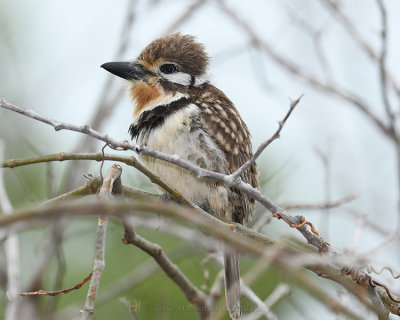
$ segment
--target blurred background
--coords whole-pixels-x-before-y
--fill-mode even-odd
[[[355,194],[355,200],[333,209],[302,210],[301,214],[311,221],[335,250],[361,256],[378,268],[387,266],[400,273],[399,240],[397,236],[400,213],[400,138],[393,137],[400,129],[400,69],[396,59],[400,56],[400,42],[398,38],[400,3],[394,0],[312,1],[301,0],[207,1],[197,0],[49,1],[0,0],[0,96],[23,108],[30,108],[47,117],[78,125],[89,124],[98,130],[120,140],[129,139],[128,131],[133,107],[124,89],[125,83],[99,67],[106,61],[133,60],[147,44],[158,36],[177,31],[195,35],[206,47],[211,59],[210,69],[214,82],[235,104],[253,135],[253,149],[273,134],[289,107],[291,98],[304,96],[283,130],[280,140],[274,142],[258,160],[263,193],[281,206],[296,204],[326,204]],[[99,152],[103,146],[78,134],[65,131],[55,132],[51,127],[0,108],[0,138],[6,142],[6,159],[62,152]],[[100,163],[60,162],[4,170],[8,194],[14,207],[37,203],[85,183],[85,172],[99,173]],[[135,314],[137,319],[196,319],[197,312],[159,312],[155,306],[190,306],[182,293],[160,270],[131,288],[103,301],[96,310],[95,319],[131,319],[126,301],[140,301],[142,310]],[[52,290],[70,287],[85,277],[92,268],[96,223],[95,219],[75,219],[63,232],[62,245],[51,258],[37,281],[42,289]],[[105,291],[123,276],[151,265],[151,259],[136,248],[124,246],[121,242],[122,226],[112,222],[107,237],[106,267],[100,289]],[[160,244],[176,258],[176,262],[197,286],[205,283],[200,261],[208,254],[156,230],[143,229],[141,234]],[[295,286],[290,286],[292,292],[272,308],[280,319],[342,319],[325,306],[316,302]],[[48,236],[55,228],[38,226],[20,233],[22,289],[32,284],[32,273]],[[34,299],[33,318],[50,319],[72,318],[68,308],[81,308],[87,291],[86,287],[64,296]],[[269,269],[253,287],[262,300],[269,296],[278,283],[288,283],[282,274]],[[123,183],[155,192],[149,180],[132,168],[124,167]],[[261,231],[275,239],[299,235],[280,221],[272,220]],[[395,293],[400,294],[400,286],[387,272],[379,276]],[[343,301],[348,299],[341,288],[324,279],[320,281]],[[212,262],[207,265],[213,280],[220,266]],[[242,273],[251,266],[251,257],[243,257]],[[5,290],[0,293],[0,314],[4,313]],[[104,171],[111,165],[106,163]]]

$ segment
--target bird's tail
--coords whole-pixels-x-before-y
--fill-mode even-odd
[[[225,292],[227,305],[229,313],[232,319],[236,320],[241,318],[241,304],[240,281],[239,253],[228,250],[224,254],[225,280]]]

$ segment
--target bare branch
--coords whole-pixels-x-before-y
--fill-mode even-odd
[[[264,302],[267,306],[271,307],[275,304],[280,300],[286,296],[290,294],[291,290],[289,286],[287,284],[281,283],[274,289],[274,290],[264,301]]]
[[[100,130],[103,126],[106,120],[111,118],[110,114],[115,111],[115,107],[122,96],[123,88],[114,86],[114,84],[118,82],[115,77],[107,74],[107,79],[100,91],[100,93],[95,107],[92,113],[91,119],[89,122],[93,128]],[[137,0],[129,0],[127,2],[126,15],[124,19],[120,34],[119,46],[117,48],[114,57],[116,59],[120,59],[126,51],[132,38],[132,34],[131,30],[134,22],[135,22],[135,15]],[[82,138],[75,148],[76,151],[81,150],[89,151],[94,150],[96,141],[94,141],[87,136]],[[66,191],[77,184],[76,175],[68,175],[66,178]],[[86,171],[86,167],[80,163],[74,165],[74,170],[79,171]]]
[[[223,182],[228,185],[235,185],[235,187],[247,193],[260,203],[277,217],[281,218],[291,226],[297,226],[297,230],[307,239],[308,243],[318,248],[322,251],[327,251],[329,246],[326,242],[321,239],[316,233],[309,230],[304,223],[304,218],[300,216],[293,217],[265,196],[257,189],[243,182],[232,178],[235,173],[230,175],[226,175],[212,171],[203,169],[175,155],[171,155],[150,149],[144,146],[140,146],[132,144],[127,141],[118,141],[112,138],[107,135],[103,135],[87,126],[79,126],[63,123],[43,117],[32,110],[26,110],[9,103],[3,99],[0,99],[0,106],[15,112],[22,114],[26,116],[48,124],[54,127],[56,131],[61,130],[69,130],[83,133],[105,142],[115,148],[119,148],[132,150],[140,154],[153,157],[173,163],[195,174],[200,179],[210,179]],[[237,224],[236,228],[241,228],[241,224]]]
[[[373,61],[379,63],[380,57],[378,53],[371,45],[362,35],[357,29],[350,19],[345,14],[337,1],[329,0],[321,0],[320,2],[333,13],[333,15],[337,16],[341,22],[342,26],[346,29],[348,33],[354,40],[364,51]],[[399,98],[400,96],[400,87],[393,75],[386,71],[385,72],[387,77]]]
[[[1,164],[4,167],[12,168],[32,164],[54,161],[79,160],[94,160],[98,162],[107,161],[115,161],[127,164],[128,165],[134,167],[148,177],[152,183],[159,185],[163,189],[171,195],[180,203],[197,209],[197,206],[183,197],[181,193],[164,182],[156,175],[144,166],[133,156],[123,156],[110,154],[96,153],[70,153],[60,152],[60,153],[44,155],[30,158],[12,159],[5,161]],[[124,192],[130,193],[130,196],[143,194],[149,196],[152,194],[136,189],[131,188],[124,186]],[[83,196],[89,190],[84,187],[79,189],[80,191],[76,190],[76,192],[83,192]],[[65,195],[57,197],[61,199]],[[101,185],[97,185],[96,190],[99,186]],[[49,201],[56,200],[54,199]]]
[[[43,206],[35,209],[31,208],[20,209],[10,216],[0,217],[0,226],[8,225],[15,222],[42,219],[48,220],[50,216],[54,217],[63,215],[74,216],[101,215],[105,214],[123,219],[129,212],[133,212],[137,215],[142,215],[146,216],[146,212],[156,212],[166,217],[174,217],[189,222],[191,226],[195,225],[209,233],[233,245],[239,249],[265,257],[276,270],[283,273],[305,290],[324,303],[335,301],[333,297],[329,296],[314,283],[312,279],[298,272],[299,262],[306,265],[308,269],[341,284],[358,296],[363,297],[364,286],[368,286],[368,277],[363,281],[361,286],[349,279],[344,277],[340,267],[326,265],[328,259],[336,259],[340,256],[332,256],[308,255],[295,249],[284,246],[287,253],[277,255],[265,250],[265,243],[274,243],[262,235],[258,237],[251,237],[237,229],[235,233],[231,231],[230,224],[222,222],[208,215],[178,206],[164,203],[161,205],[157,203],[124,201],[104,203],[89,201],[85,203],[69,203],[65,202],[59,203],[55,206]],[[343,306],[336,300],[334,310],[343,310]],[[362,301],[369,308],[376,310],[364,297]],[[344,311],[354,319],[360,319],[349,310]],[[362,274],[358,273],[356,280],[359,281]],[[344,259],[348,264],[350,256]],[[299,243],[296,245],[305,245]],[[301,254],[301,260],[298,259]]]
[[[18,320],[18,310],[19,300],[17,294],[19,290],[20,284],[19,274],[20,270],[19,253],[20,253],[19,246],[19,239],[17,234],[10,234],[6,242],[7,275],[7,302],[5,316],[5,320]],[[10,201],[7,195],[7,192],[4,184],[3,169],[0,167],[0,209],[4,215],[8,215],[12,214],[13,209]],[[5,145],[2,139],[0,142],[0,164],[4,159]]]
[[[331,94],[349,103],[354,106],[360,111],[382,131],[387,136],[391,139],[394,139],[393,133],[377,115],[372,111],[372,107],[361,97],[352,92],[338,86],[334,83],[321,79],[316,75],[305,70],[295,63],[279,54],[272,45],[262,39],[255,31],[248,22],[244,20],[241,16],[230,7],[227,4],[224,0],[217,0],[218,3],[222,11],[226,14],[239,26],[248,34],[255,46],[264,52],[285,70],[303,80],[311,86],[320,90]]]
[[[222,268],[215,278],[214,282],[210,289],[209,294],[207,298],[207,305],[209,309],[209,310],[213,310],[218,300],[221,296],[222,289],[224,288],[224,271]]]
[[[255,305],[257,310],[259,311],[261,315],[263,315],[266,319],[271,320],[278,320],[276,314],[271,311],[269,307],[265,305],[263,301],[255,294],[253,290],[252,290],[246,285],[241,283],[241,289],[243,293],[243,295]]]
[[[293,9],[289,6],[285,6],[286,9],[291,20],[296,21],[296,29],[297,25],[302,29],[303,29],[306,34],[309,35],[312,40],[315,54],[319,62],[320,68],[327,79],[329,78],[333,79],[332,71],[326,54],[323,47],[323,32],[326,27],[327,29],[328,23],[317,31],[309,22],[309,20],[301,18],[297,10]]]
[[[264,301],[263,304],[268,308],[272,307],[275,304],[280,300],[287,296],[291,291],[289,286],[281,283],[274,290]],[[256,309],[251,313],[243,317],[243,320],[255,320],[259,319],[262,314],[263,309]]]
[[[370,58],[376,61],[379,61],[379,56],[375,49],[374,49],[360,33],[352,22],[346,15],[343,11],[340,5],[337,1],[331,0],[322,0],[321,3],[327,8],[336,16],[339,18],[343,26],[348,32],[349,34],[362,49],[367,53]]]
[[[397,137],[396,129],[395,125],[396,119],[394,113],[393,113],[391,104],[389,99],[389,95],[387,83],[387,70],[386,66],[387,50],[387,35],[388,31],[387,14],[385,6],[382,0],[376,0],[380,11],[382,28],[381,33],[381,39],[382,45],[381,52],[379,58],[379,65],[380,81],[381,93],[383,102],[385,109],[387,115],[389,120],[389,124],[396,137]]]
[[[175,31],[194,15],[193,14],[202,6],[202,5],[206,3],[206,0],[194,0],[178,18],[167,28],[166,29],[165,34],[169,34]]]
[[[68,219],[60,219],[55,222],[51,229],[51,230],[38,251],[36,262],[31,268],[30,275],[30,279],[27,288],[28,291],[35,291],[36,289],[41,287],[41,282],[45,273],[45,270],[49,263],[52,256],[60,249],[60,245],[62,241],[67,223]]]
[[[382,302],[389,311],[395,315],[400,316],[400,304],[395,302],[395,301],[388,296],[386,290],[385,290],[382,288],[377,288],[376,290]]]
[[[348,203],[351,202],[356,199],[355,195],[350,194],[350,195],[340,198],[334,201],[324,202],[325,203],[306,204],[308,203],[302,204],[290,204],[282,205],[285,211],[286,210],[319,210],[336,208],[343,205]]]
[[[115,78],[110,75],[100,92],[100,94],[97,105],[93,113],[93,117],[90,122],[92,127],[97,129],[101,129],[103,123],[115,109],[113,108],[121,97],[122,88],[119,88],[113,92],[111,91],[112,85],[115,81]],[[116,59],[120,59],[128,49],[132,34],[131,30],[134,22],[135,22],[135,13],[137,0],[129,0],[127,3],[126,13],[121,30],[119,44],[114,55]],[[84,139],[79,148],[86,150],[90,150],[90,140]]]
[[[102,289],[102,291],[98,294],[96,306],[99,306],[106,303],[146,281],[162,269],[153,260],[149,260],[140,265],[134,270],[126,275],[123,276]],[[75,314],[81,309],[81,305],[76,303],[63,309],[56,314],[55,319],[59,320],[63,319],[67,320],[71,320],[71,314]],[[181,246],[171,250],[167,254],[171,259],[180,260],[187,257],[188,252],[193,253],[193,247]]]
[[[28,111],[10,104],[4,100],[0,100],[0,106],[7,108],[41,121],[53,125],[57,130],[66,129],[81,132],[90,135],[107,143],[116,148],[130,149],[142,154],[152,156],[178,165],[194,173],[200,178],[212,179],[223,182],[227,184],[235,184],[235,187],[247,193],[261,203],[277,217],[284,219],[288,224],[297,228],[303,235],[307,239],[308,243],[316,247],[321,251],[329,251],[329,245],[320,238],[314,230],[310,231],[307,227],[308,223],[312,228],[312,224],[306,222],[304,218],[300,216],[293,217],[288,214],[282,209],[264,196],[260,191],[246,184],[242,181],[233,181],[230,176],[223,175],[218,173],[202,169],[193,165],[189,162],[182,159],[175,155],[170,155],[155,151],[142,146],[136,146],[131,144],[126,141],[120,142],[105,135],[102,135],[96,131],[88,127],[81,127],[62,123],[52,120],[50,120],[35,113],[31,110]],[[318,289],[314,289],[308,287],[309,292],[318,297],[323,293]],[[234,242],[235,236],[231,240],[232,235],[221,233],[222,239],[229,239]],[[243,232],[246,228],[239,224],[235,224],[236,229]],[[210,220],[219,221],[216,218],[205,214]],[[307,288],[306,282],[300,282]],[[350,317],[357,318],[353,313]],[[42,209],[41,215],[46,210]],[[289,273],[295,271],[286,270]],[[256,240],[260,237],[256,235]],[[250,240],[246,242],[250,245]],[[374,307],[367,304],[370,308]],[[104,208],[98,208],[99,211]],[[196,214],[196,218],[200,217]],[[194,212],[201,213],[199,211]]]
[[[255,293],[250,287],[251,284],[258,278],[259,278],[260,274],[266,270],[274,258],[276,253],[279,249],[279,244],[270,251],[268,257],[262,256],[258,259],[255,265],[249,270],[248,270],[243,278],[241,277],[240,285],[242,290],[242,295],[246,297],[255,307],[255,311],[256,310],[267,319],[276,320],[277,316],[271,311]],[[212,318],[216,320],[221,319],[224,314],[220,310],[228,311],[227,309],[222,307],[223,301],[221,301],[217,307],[216,307]],[[216,262],[221,266],[223,266],[223,261],[221,255],[214,255],[213,257]],[[272,250],[274,252],[271,254]]]
[[[293,111],[297,105],[300,101],[303,95],[302,95],[295,99],[291,100],[290,107],[286,115],[285,116],[279,123],[278,129],[276,131],[271,137],[260,145],[257,150],[254,154],[251,159],[246,162],[235,172],[231,175],[232,180],[237,180],[242,174],[244,172],[248,169],[254,164],[256,160],[267,147],[275,140],[279,138],[280,138],[280,134],[283,127]]]
[[[377,224],[377,221],[372,218],[372,219],[366,214],[365,213],[361,213],[357,211],[350,208],[346,208],[346,210],[342,211],[338,211],[336,212],[342,214],[347,216],[345,217],[351,216],[355,219],[360,220],[363,225],[367,225],[368,226],[374,231],[381,235],[385,236],[389,233],[387,229]]]
[[[152,256],[164,271],[178,286],[184,293],[190,302],[196,305],[198,311],[201,319],[209,319],[209,311],[206,302],[206,295],[199,289],[191,283],[191,282],[182,272],[165,254],[160,246],[145,239],[136,233],[131,225],[125,220],[124,224],[125,232],[123,238],[123,242],[126,244],[131,244],[136,246]]]
[[[58,196],[52,199],[46,201],[41,205],[49,205],[58,202],[66,201],[67,200],[74,199],[88,195],[96,194],[97,190],[101,186],[102,182],[100,177],[92,177],[85,185],[76,189],[66,193]]]
[[[98,290],[100,285],[100,281],[105,265],[105,246],[108,217],[100,216],[98,219],[98,226],[96,232],[96,244],[94,264],[85,305],[82,311],[81,318],[83,320],[91,319],[94,313],[94,309]],[[121,175],[122,171],[122,167],[115,164],[109,169],[107,176],[104,180],[100,189],[98,197],[101,201],[111,199],[113,191],[117,193],[122,193]]]
[[[88,276],[77,284],[70,288],[56,291],[47,291],[39,290],[32,292],[24,292],[19,294],[19,295],[24,296],[46,295],[49,296],[56,296],[70,293],[72,291],[80,289],[83,285],[91,279],[92,275],[92,273],[91,272]]]

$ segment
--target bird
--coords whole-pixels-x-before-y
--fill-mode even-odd
[[[252,157],[252,145],[249,129],[231,100],[220,90],[212,84],[209,68],[210,58],[203,44],[197,41],[196,36],[179,33],[173,33],[154,40],[144,48],[136,59],[132,61],[110,62],[104,63],[101,67],[111,73],[128,81],[128,91],[134,106],[132,123],[129,128],[131,138],[136,139],[136,143],[169,154],[176,155],[202,168],[225,174],[233,173]],[[250,219],[255,203],[254,199],[234,186],[227,186],[220,182],[199,179],[192,173],[174,164],[148,156],[140,156],[141,161],[164,181],[176,189],[187,199],[191,201],[210,214],[221,217],[235,223],[246,224]],[[239,254],[234,250],[227,249],[224,253],[225,283],[225,292],[227,307],[232,319],[241,319],[241,309]],[[242,173],[241,179],[255,188],[259,188],[257,167],[254,163],[249,169]],[[232,76],[240,80],[240,70],[232,70]]]

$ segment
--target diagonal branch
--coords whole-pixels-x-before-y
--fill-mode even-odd
[[[266,307],[270,308],[280,300],[290,294],[290,288],[288,285],[281,283],[274,290],[263,302],[264,303]],[[243,320],[255,320],[259,319],[262,314],[262,310],[256,309],[256,310],[249,314],[244,317],[243,316]]]
[[[194,0],[186,9],[169,27],[165,29],[165,33],[166,35],[171,33],[179,29],[180,25],[181,26],[192,17],[195,12],[202,6],[206,3],[206,0]]]
[[[0,102],[0,107],[6,108],[51,125],[57,130],[65,129],[84,133],[103,141],[115,148],[129,149],[137,152],[141,154],[150,156],[176,164],[188,170],[201,179],[211,179],[225,183],[229,185],[235,185],[235,187],[245,192],[258,201],[269,210],[277,217],[282,218],[290,225],[296,228],[307,239],[308,243],[314,246],[324,252],[333,252],[329,249],[329,245],[313,230],[309,230],[303,217],[299,216],[293,217],[266,197],[258,190],[241,181],[235,181],[229,176],[206,170],[196,166],[180,158],[176,155],[171,155],[149,149],[148,147],[134,145],[126,141],[118,141],[112,138],[107,135],[103,135],[87,126],[77,126],[63,123],[45,118],[31,110],[25,110],[9,103],[2,99]],[[316,296],[323,294],[321,290],[314,290],[315,288],[308,287],[310,291],[314,292]],[[239,232],[248,229],[239,224],[234,225]],[[222,233],[218,234],[225,239],[225,237],[231,239],[232,235]],[[216,222],[219,220],[214,217],[207,215],[208,219],[211,219]],[[300,285],[307,287],[307,280],[303,280]],[[282,262],[282,269],[288,267]],[[286,273],[295,272],[292,270],[285,270]],[[42,214],[47,211],[42,209],[40,213]],[[202,216],[202,212],[195,211]],[[98,209],[105,209],[100,206]],[[247,240],[247,244],[252,243]],[[261,249],[263,253],[265,249]]]
[[[210,319],[210,316],[206,301],[206,295],[199,289],[191,283],[191,282],[183,273],[167,256],[160,245],[153,243],[138,235],[128,221],[125,218],[124,225],[125,232],[122,241],[126,244],[131,244],[136,246],[152,256],[159,265],[164,271],[176,284],[184,293],[190,302],[196,305],[197,309],[202,320]]]
[[[146,282],[150,278],[156,274],[161,270],[158,264],[151,260],[149,260],[140,265],[131,272],[122,276],[118,279],[110,284],[104,287],[97,297],[97,301],[96,305],[98,306],[102,305],[119,296],[131,290],[141,284]],[[79,303],[74,303],[56,313],[54,319],[59,320],[70,320],[70,315],[75,314],[80,310],[81,306]],[[187,253],[193,253],[193,248],[188,246],[180,246],[173,249],[167,253],[169,257],[173,257],[174,260],[181,260],[187,257]]]
[[[122,156],[113,154],[93,153],[73,153],[59,152],[61,153],[43,155],[35,157],[27,158],[13,159],[7,160],[0,164],[0,166],[11,168],[32,164],[42,163],[46,162],[55,161],[80,160],[92,160],[100,162],[109,160],[124,163],[135,168],[149,178],[152,183],[156,184],[169,193],[176,200],[180,203],[197,209],[197,206],[183,197],[179,191],[173,188],[159,178],[159,177],[144,166],[133,156]],[[136,190],[136,193],[144,193],[144,191]],[[145,194],[149,196],[149,193]]]
[[[26,110],[1,99],[0,106],[15,112],[22,114],[26,116],[48,124],[54,127],[56,131],[61,130],[69,130],[83,133],[105,142],[115,148],[121,148],[124,150],[132,150],[140,154],[157,158],[177,165],[193,173],[200,179],[209,179],[222,182],[228,185],[233,185],[237,188],[248,194],[258,201],[273,214],[279,214],[279,217],[290,225],[298,225],[297,230],[307,239],[308,243],[324,251],[328,250],[329,245],[314,232],[310,231],[304,223],[304,218],[300,216],[293,217],[265,196],[257,189],[242,181],[238,181],[232,178],[232,175],[226,175],[201,168],[183,159],[176,155],[171,155],[150,149],[144,146],[140,146],[124,141],[119,141],[107,135],[104,135],[92,129],[88,126],[79,126],[63,123],[43,117],[32,110]],[[239,224],[236,228],[241,228]]]
[[[24,296],[33,296],[40,295],[53,296],[57,296],[67,294],[75,290],[77,290],[81,288],[85,283],[89,281],[89,280],[92,276],[91,272],[87,277],[72,287],[67,289],[60,290],[54,291],[49,291],[39,290],[32,292],[24,292],[19,294],[19,295]]]
[[[343,276],[343,269],[340,265],[345,261],[349,263],[350,256],[340,260],[340,256],[332,255],[318,255],[314,253],[306,254],[304,250],[310,252],[310,248],[299,242],[295,248],[284,244],[280,244],[281,254],[275,254],[269,250],[265,250],[266,246],[275,243],[259,233],[257,237],[252,236],[254,232],[243,226],[234,233],[231,229],[231,224],[220,221],[209,215],[179,206],[164,203],[131,201],[115,201],[104,203],[97,201],[89,201],[85,203],[79,202],[74,203],[62,202],[57,204],[32,208],[27,208],[16,210],[13,215],[0,217],[0,227],[7,226],[23,221],[42,220],[48,222],[50,217],[75,216],[84,216],[107,215],[122,219],[132,214],[147,217],[149,212],[155,212],[164,216],[184,221],[205,231],[217,238],[221,239],[241,250],[264,257],[277,271],[282,272],[315,297],[324,302],[335,301],[335,310],[342,310],[343,306],[328,294],[322,290],[307,276],[296,278],[300,274],[295,270],[302,265],[319,275],[341,284],[354,294],[360,297],[362,302],[369,308],[376,310],[365,298],[363,289],[371,287],[368,276],[353,270],[349,273],[353,279]],[[379,295],[383,294],[382,300],[386,294],[378,290]],[[352,318],[360,318],[352,314]],[[349,269],[344,269],[347,274]]]
[[[279,125],[277,131],[267,140],[260,145],[257,150],[252,157],[252,158],[242,165],[237,171],[232,174],[231,173],[231,178],[236,181],[241,175],[244,172],[248,169],[254,164],[256,160],[269,145],[275,140],[279,138],[280,138],[280,133],[283,128],[283,127],[293,111],[297,105],[300,101],[303,95],[302,95],[297,98],[298,99],[291,100],[290,107],[287,113],[284,118],[280,121],[279,120]]]
[[[149,212],[156,212],[166,217],[174,217],[190,223],[191,226],[195,225],[211,234],[217,238],[220,238],[241,250],[263,257],[269,261],[273,267],[283,273],[305,290],[315,297],[324,302],[331,301],[335,301],[335,306],[338,310],[345,311],[352,319],[360,319],[329,294],[320,288],[318,284],[308,276],[298,272],[297,270],[303,263],[311,270],[320,270],[326,263],[328,257],[315,254],[308,254],[293,247],[281,244],[281,254],[270,253],[270,250],[265,250],[265,236],[259,235],[260,241],[248,237],[244,238],[241,232],[231,232],[230,224],[221,222],[215,223],[213,218],[208,215],[200,215],[191,209],[186,208],[163,203],[158,203],[123,201],[102,203],[98,201],[89,201],[85,203],[78,202],[74,203],[63,202],[56,205],[37,208],[20,209],[11,217],[0,217],[0,226],[23,220],[24,221],[35,219],[45,219],[47,222],[49,217],[59,217],[67,214],[70,216],[83,216],[105,214],[123,219],[129,216],[132,212],[136,215],[147,216]],[[326,267],[322,269],[324,275],[334,274],[339,278],[340,272],[334,267],[328,268]],[[346,285],[346,278],[342,282]],[[267,240],[270,244],[272,240]],[[315,265],[315,269],[310,267]],[[372,308],[371,304],[367,304]]]

